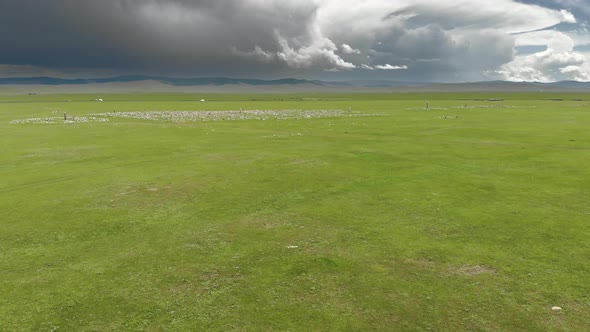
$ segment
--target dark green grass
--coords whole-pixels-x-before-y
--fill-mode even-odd
[[[106,95],[0,96],[0,329],[9,331],[202,330],[232,330],[575,331],[590,330],[590,289],[590,101],[571,101],[588,95],[504,94],[457,94],[237,95]],[[11,120],[67,113],[79,116],[95,112],[161,110],[234,110],[243,109],[345,109],[382,116],[276,121],[235,121],[176,123],[113,119],[109,122],[68,125],[9,125]],[[427,99],[433,107],[501,105],[514,107],[435,110],[406,110],[424,106]],[[503,97],[503,103],[476,100]],[[552,312],[551,306],[563,306],[562,312]],[[560,102],[546,100],[559,97],[567,100]]]

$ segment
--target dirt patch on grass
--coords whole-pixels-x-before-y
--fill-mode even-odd
[[[319,165],[324,165],[326,164],[324,161],[311,159],[292,159],[289,163],[289,164],[294,165],[312,165],[310,166]]]
[[[455,273],[463,275],[472,276],[483,275],[488,274],[495,274],[499,271],[498,270],[488,266],[484,265],[467,265],[456,268]]]
[[[147,191],[150,192],[158,192],[164,190],[172,189],[172,187],[170,186],[167,186],[163,187],[151,187],[147,188]]]

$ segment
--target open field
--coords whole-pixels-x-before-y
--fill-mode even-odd
[[[590,94],[411,94],[237,95],[156,94],[0,96],[0,331],[204,330],[381,331],[590,331]],[[262,119],[241,116],[240,110],[257,112],[291,110],[295,115]],[[197,118],[191,111],[234,111],[232,117]],[[156,119],[113,115],[155,111],[167,115]],[[179,122],[165,116],[181,110],[188,116]],[[25,123],[21,120],[53,118],[52,123]],[[72,123],[63,123],[63,113],[74,116]],[[325,116],[300,116],[330,110]],[[97,117],[106,121],[75,121]]]

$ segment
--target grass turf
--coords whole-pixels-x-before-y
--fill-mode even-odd
[[[50,331],[159,330],[386,330],[581,331],[590,329],[590,206],[590,103],[588,95],[523,94],[413,94],[251,95],[102,95],[0,96],[0,315],[1,329]],[[361,113],[382,114],[374,117],[344,117],[300,120],[232,121],[177,123],[114,118],[106,123],[61,124],[9,124],[12,120],[38,117],[146,110],[349,109]],[[493,97],[504,97],[503,103],[486,101]],[[562,312],[551,311],[552,306],[563,306]],[[431,110],[420,110],[428,99]]]

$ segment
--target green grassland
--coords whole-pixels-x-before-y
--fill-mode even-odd
[[[198,94],[0,96],[0,331],[182,331],[186,330],[287,331],[590,331],[590,94],[431,94],[342,94],[252,95]],[[374,115],[314,119],[218,121],[182,123],[116,118],[104,123],[52,124],[11,124],[12,119],[147,110],[227,110],[350,109],[353,113]],[[500,102],[486,101],[493,97],[506,99]],[[422,109],[429,100],[431,110]]]

